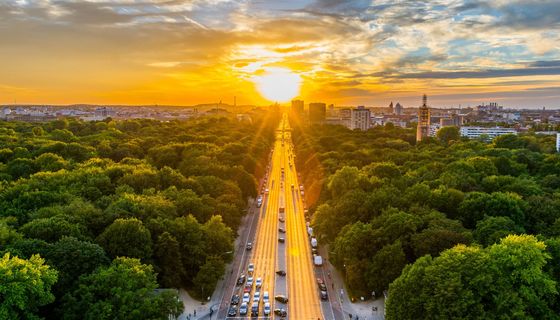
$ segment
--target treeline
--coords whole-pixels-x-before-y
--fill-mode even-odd
[[[414,130],[398,128],[389,124],[366,132],[352,131],[340,126],[298,126],[294,133],[297,156],[296,163],[306,185],[315,186],[315,202],[311,207],[313,228],[322,243],[328,246],[331,260],[344,274],[350,291],[356,298],[389,289],[387,316],[391,319],[452,318],[556,318],[560,311],[558,292],[560,281],[560,192],[560,157],[555,151],[555,136],[507,135],[496,138],[491,143],[460,139],[457,128],[442,130],[438,137],[416,145]]]
[[[0,258],[0,319],[32,318],[37,315],[51,319],[167,319],[168,315],[181,314],[182,305],[173,291],[160,291],[155,288],[188,288],[193,295],[203,298],[211,295],[219,278],[223,275],[225,263],[232,257],[234,239],[249,198],[257,194],[256,177],[263,175],[265,162],[274,139],[275,117],[263,114],[254,116],[252,122],[242,122],[226,117],[210,117],[181,121],[164,122],[145,120],[86,122],[75,120],[62,120],[41,124],[14,122],[0,122]]]

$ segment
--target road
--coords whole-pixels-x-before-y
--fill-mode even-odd
[[[249,307],[247,316],[236,315],[227,319],[235,319],[250,318],[254,292],[260,291],[261,297],[266,290],[270,296],[271,311],[277,308],[287,309],[287,319],[310,320],[335,318],[328,302],[321,303],[315,274],[322,274],[321,268],[314,268],[312,258],[311,248],[304,215],[304,205],[298,182],[298,177],[293,159],[294,155],[287,116],[284,113],[276,133],[276,139],[263,192],[263,204],[256,217],[256,232],[247,232],[247,241],[253,244],[252,250],[238,251],[238,268],[234,268],[234,274],[226,288],[218,313],[218,319],[225,319],[231,296],[238,293],[242,298],[246,284],[236,287],[235,282],[242,273],[249,276],[247,268],[249,263],[254,264],[254,283],[258,277],[262,279],[262,288],[257,289],[255,283],[251,287]],[[283,295],[289,298],[287,305],[274,300],[275,295]],[[264,317],[264,305],[262,297],[259,302],[259,318]],[[280,270],[286,271],[286,277],[275,273]],[[281,318],[271,312],[270,319]],[[279,231],[279,228],[285,229],[285,233]],[[278,238],[283,238],[285,242],[280,242]]]

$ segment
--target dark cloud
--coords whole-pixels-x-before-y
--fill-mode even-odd
[[[497,26],[508,27],[516,29],[547,29],[560,26],[560,1],[556,0],[536,0],[531,1],[512,1],[502,6],[494,7],[499,13],[499,18],[495,24]]]

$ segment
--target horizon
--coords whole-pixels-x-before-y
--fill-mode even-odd
[[[188,106],[236,98],[238,105],[266,105],[298,99],[351,106],[376,104],[376,101],[399,102],[406,107],[420,105],[421,95],[426,93],[433,108],[458,108],[494,102],[512,109],[560,109],[560,3],[552,0],[481,1],[453,0],[393,2],[319,0],[250,2],[238,0],[155,1],[21,1],[9,0],[0,4],[0,35],[4,50],[0,51],[0,67],[4,76],[0,81],[0,104],[5,105],[17,100],[22,105],[45,104],[68,105],[77,104],[110,105],[165,105]]]

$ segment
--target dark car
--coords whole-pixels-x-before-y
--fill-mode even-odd
[[[278,237],[278,241],[281,243],[284,243],[285,241],[285,239],[281,237],[279,239]]]
[[[236,305],[239,304],[240,298],[238,294],[234,295],[233,295],[231,299],[231,303],[232,305]]]
[[[286,310],[281,308],[278,308],[274,310],[274,314],[279,316],[282,317],[286,317],[287,315],[287,314]]]
[[[318,252],[317,248],[312,248],[312,254],[317,254]]]
[[[237,281],[237,285],[241,285],[245,282],[246,278],[247,277],[244,274],[240,275],[240,276]]]
[[[287,273],[283,270],[280,270],[275,273],[281,276],[285,276],[286,274]]]
[[[228,316],[233,317],[235,317],[237,314],[237,306],[230,306],[230,308],[228,310]]]
[[[277,230],[281,233],[286,233],[286,230],[283,228],[281,227]]]
[[[320,292],[320,296],[321,300],[328,300],[328,295],[327,291],[321,290]]]
[[[286,296],[282,295],[276,295],[275,298],[276,301],[278,301],[282,303],[286,303],[288,302],[288,298]]]
[[[246,246],[246,250],[251,250],[252,248],[252,243],[250,242],[248,242]]]

